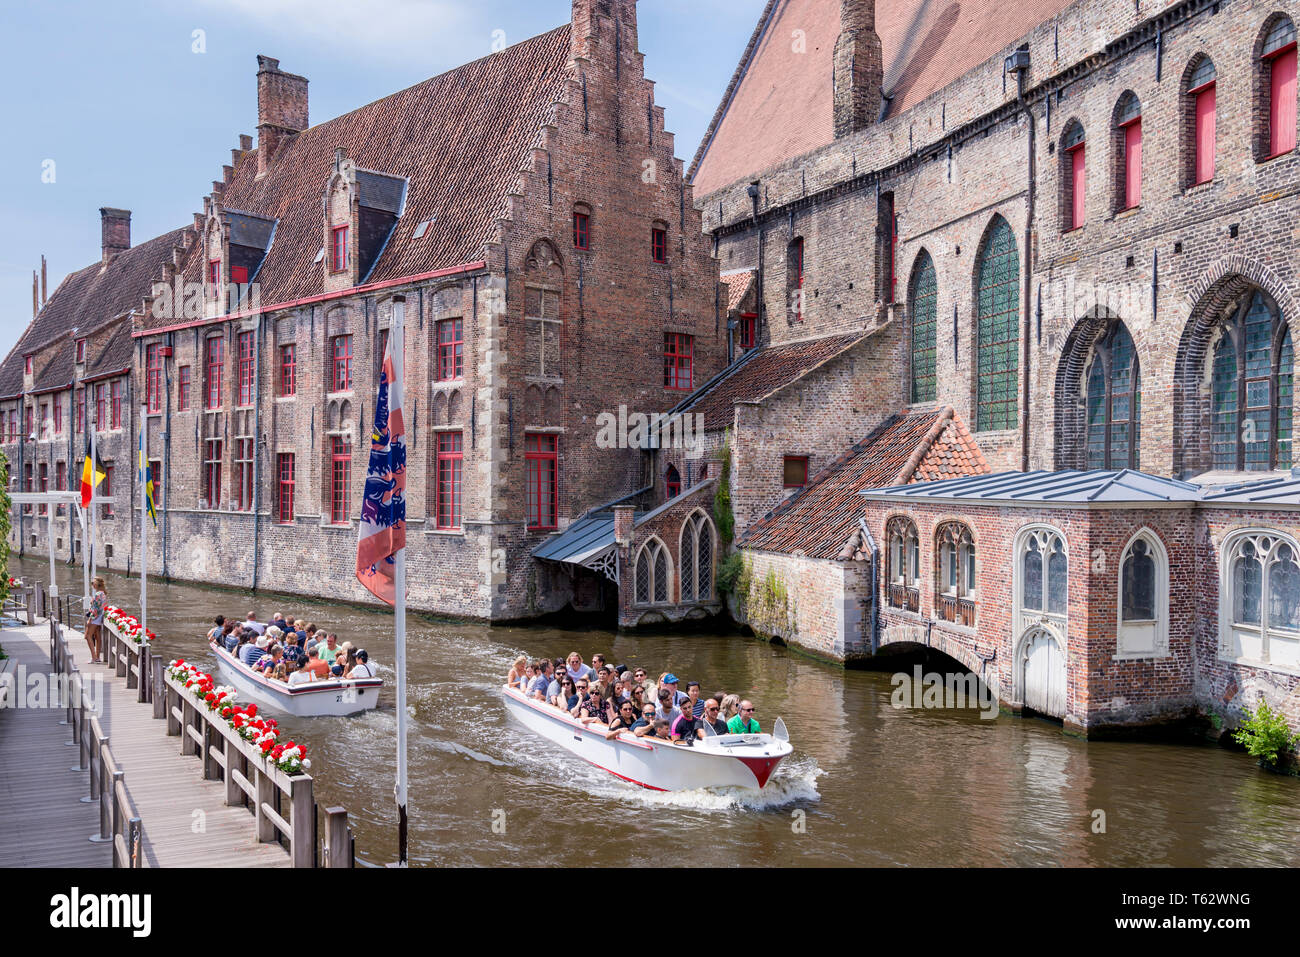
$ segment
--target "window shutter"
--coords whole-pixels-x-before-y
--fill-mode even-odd
[[[1195,179],[1196,185],[1213,180],[1215,169],[1216,130],[1216,88],[1212,85],[1197,94],[1195,102],[1195,138],[1196,162]]]
[[[1273,58],[1271,68],[1270,155],[1278,155],[1296,149],[1296,96],[1297,62],[1296,49],[1293,47]]]

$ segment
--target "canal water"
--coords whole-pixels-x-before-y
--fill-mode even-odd
[[[600,629],[453,623],[412,615],[408,619],[411,862],[417,865],[920,865],[1209,866],[1300,865],[1300,780],[1266,773],[1242,753],[1203,743],[1086,742],[1063,735],[1058,724],[1006,716],[983,721],[976,710],[895,710],[888,673],[843,671],[731,633],[618,633]],[[754,700],[763,729],[783,716],[796,749],[762,793],[651,793],[574,760],[506,716],[497,691],[517,654],[563,656],[573,651],[698,680],[707,694],[724,689]],[[203,637],[214,615],[283,612],[317,622],[369,651],[387,685],[380,709],[355,718],[282,719],[282,727],[309,747],[318,803],[345,806],[355,827],[358,858],[377,863],[396,860],[394,671],[391,614],[316,600],[190,585],[150,583],[150,622],[160,653],[216,669]],[[137,613],[139,580],[108,574],[110,600]],[[10,574],[47,578],[47,564],[11,557]],[[81,594],[81,569],[58,566],[64,594]]]

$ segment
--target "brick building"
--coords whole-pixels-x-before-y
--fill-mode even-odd
[[[593,583],[530,558],[532,548],[594,507],[644,486],[644,454],[637,448],[600,448],[596,420],[609,409],[662,412],[724,367],[728,300],[651,82],[643,74],[634,0],[574,0],[572,22],[321,124],[309,125],[308,81],[259,56],[256,79],[257,141],[243,136],[188,228],[160,239],[156,258],[126,246],[102,268],[126,281],[123,264],[139,260],[148,280],[112,304],[124,323],[112,337],[113,363],[126,372],[124,435],[132,445],[143,404],[147,442],[161,478],[158,534],[150,536],[151,568],[173,577],[317,594],[326,580],[334,597],[363,600],[352,571],[365,449],[357,447],[373,415],[380,357],[396,301],[405,300],[409,471],[407,491],[410,600],[415,607],[487,619],[516,618],[564,607]],[[13,373],[18,350],[0,372],[16,402],[33,402],[41,384]],[[72,297],[58,291],[23,339],[43,347],[51,309]],[[129,562],[132,531],[124,521],[113,537],[112,567]],[[65,388],[91,381],[70,366]]]

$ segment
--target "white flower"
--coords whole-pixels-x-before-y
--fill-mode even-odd
[[[301,763],[304,769],[308,769],[311,767],[311,763],[310,759],[303,759]]]

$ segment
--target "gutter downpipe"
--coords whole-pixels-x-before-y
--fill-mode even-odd
[[[1030,317],[1031,313],[1033,276],[1033,255],[1032,238],[1035,208],[1036,176],[1035,151],[1035,122],[1033,113],[1024,96],[1025,70],[1020,68],[1017,72],[1017,92],[1027,124],[1028,178],[1026,221],[1024,235],[1025,257],[1026,263],[1022,315],[1022,337],[1025,361],[1022,395],[1023,412],[1021,423],[1021,472],[1028,472],[1030,464],[1029,443],[1030,430],[1031,374]]]
[[[257,592],[260,549],[260,503],[261,497],[260,478],[261,444],[260,417],[261,408],[260,399],[260,376],[261,336],[264,314],[259,314],[253,331],[254,337],[254,409],[253,508],[253,561],[251,591]]]
[[[163,457],[162,464],[164,488],[162,497],[161,568],[162,577],[165,582],[170,581],[168,558],[169,530],[169,497],[171,473],[171,441],[172,413],[170,401],[172,378],[169,374],[165,382],[164,409],[164,426],[162,430],[163,446]],[[174,335],[169,333],[164,340],[173,353],[170,367],[175,368]]]
[[[872,535],[864,518],[859,518],[860,528],[871,551],[872,557],[871,584],[871,620],[870,651],[873,656],[878,652],[879,644],[879,613],[878,590],[878,573],[880,556],[878,544]]]

